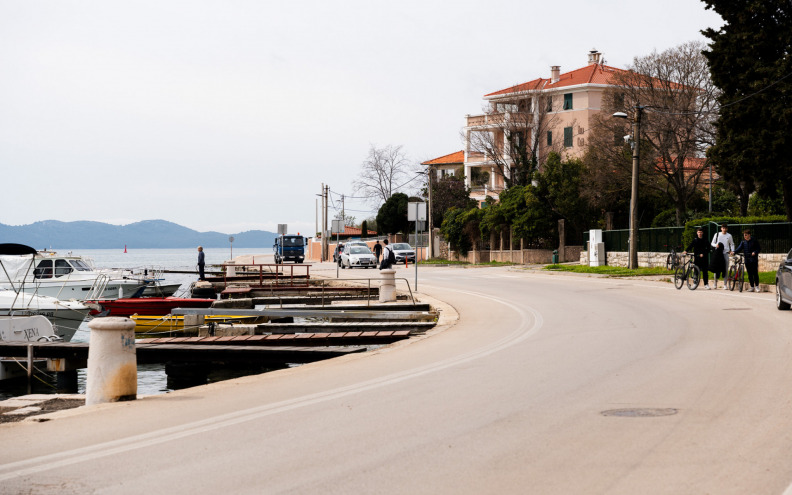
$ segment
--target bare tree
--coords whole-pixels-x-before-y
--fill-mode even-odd
[[[655,52],[647,56],[635,58],[630,70],[614,73],[614,86],[608,88],[603,95],[603,111],[599,116],[589,142],[589,154],[598,158],[596,165],[608,170],[629,166],[629,153],[625,153],[625,141],[620,138],[631,132],[625,120],[610,118],[614,111],[624,111],[633,123],[641,112],[641,134],[636,145],[641,147],[641,185],[653,188],[665,195],[675,205],[677,225],[684,223],[689,202],[697,196],[702,174],[707,169],[703,165],[704,152],[714,141],[713,122],[717,116],[717,90],[710,80],[707,62],[702,53],[704,46],[701,42],[688,42],[660,53]],[[587,164],[592,167],[592,160],[588,159]]]
[[[362,163],[360,176],[353,183],[354,191],[364,196],[373,205],[378,207],[386,202],[394,193],[399,192],[399,188],[411,180],[412,165],[400,146],[389,145],[381,148],[371,145],[366,160]]]
[[[468,129],[469,135],[462,137],[469,140],[469,151],[480,154],[493,165],[495,173],[502,177],[506,188],[516,185],[525,185],[530,183],[533,175],[554,148],[543,144],[547,131],[552,130],[557,122],[557,116],[552,112],[554,103],[552,95],[543,94],[541,88],[526,88],[522,85],[511,88],[502,98],[492,101],[488,108],[484,109],[485,115],[478,117],[480,122],[473,122],[472,128]]]

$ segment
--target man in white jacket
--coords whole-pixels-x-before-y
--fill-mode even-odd
[[[722,223],[721,226],[721,232],[714,235],[711,245],[717,249],[718,243],[722,243],[724,247],[723,254],[725,261],[725,266],[724,273],[728,275],[729,261],[729,257],[734,251],[735,247],[732,235],[728,233],[728,227],[726,223]],[[728,285],[724,283],[724,289],[728,291]],[[717,281],[715,283],[717,287]]]

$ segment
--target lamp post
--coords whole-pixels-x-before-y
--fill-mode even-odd
[[[629,229],[629,250],[628,269],[634,269],[638,268],[637,238],[638,236],[638,217],[637,213],[638,195],[638,183],[640,156],[640,129],[642,114],[645,107],[639,104],[635,104],[636,114],[633,124],[632,149],[632,182],[630,206]],[[629,117],[623,112],[615,112],[612,117],[627,119]]]

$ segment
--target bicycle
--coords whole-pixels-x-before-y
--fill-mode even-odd
[[[693,263],[694,258],[694,254],[686,254],[688,258],[686,262],[680,264],[675,271],[674,276],[674,284],[677,289],[681,289],[686,282],[689,290],[695,290],[699,285],[701,277],[701,271],[699,267]]]
[[[732,263],[730,265],[726,281],[728,289],[732,292],[737,285],[739,292],[743,292],[745,275],[744,270],[744,260],[742,252],[731,256]]]
[[[677,250],[677,249],[681,249],[681,245],[676,248],[672,247],[671,252],[668,256],[666,262],[666,266],[667,270],[676,270],[681,264],[681,257]]]

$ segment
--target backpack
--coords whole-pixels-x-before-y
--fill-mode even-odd
[[[389,264],[392,265],[396,264],[396,258],[392,248],[389,247],[388,250],[389,251],[388,258]]]
[[[396,262],[395,254],[390,246],[387,246],[383,249],[387,251],[387,255],[383,259],[380,265],[380,269],[387,269],[392,267]]]

